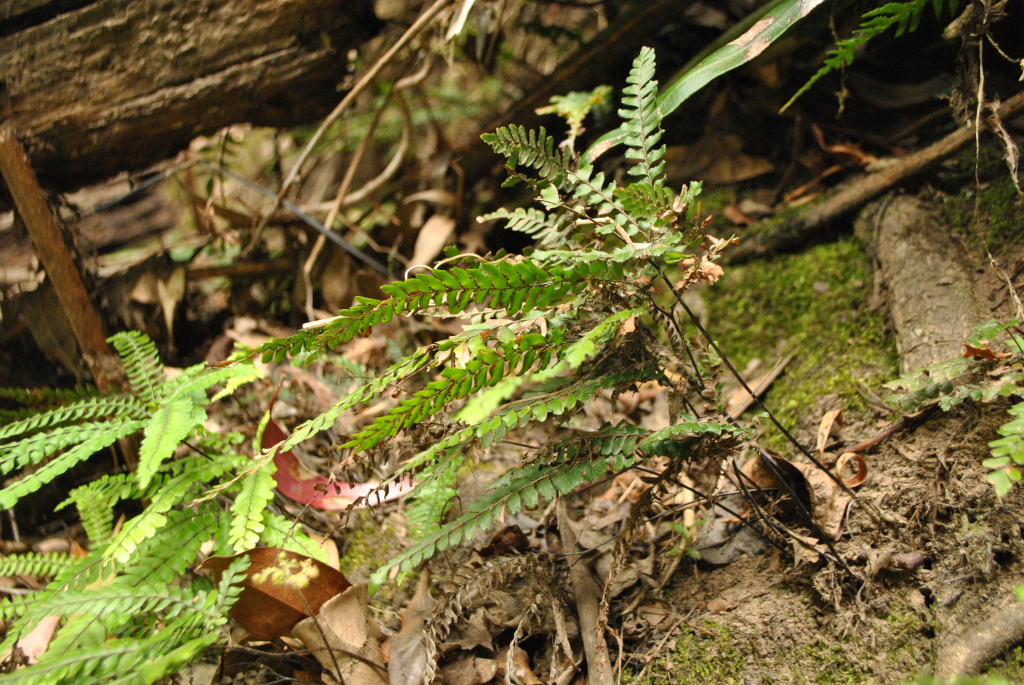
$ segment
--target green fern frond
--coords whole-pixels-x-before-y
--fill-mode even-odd
[[[680,422],[676,424],[650,434],[639,443],[638,448],[649,456],[665,456],[676,457],[681,456],[686,445],[686,439],[706,435],[720,435],[724,433],[739,434],[742,430],[728,423],[722,423],[708,420],[702,421],[697,419],[691,415],[683,414],[680,418]]]
[[[327,555],[322,546],[318,544],[303,531],[301,525],[295,524],[279,514],[266,510],[263,518],[264,528],[261,536],[268,546],[278,547],[314,558],[323,562],[327,562]]]
[[[642,177],[649,186],[656,187],[663,185],[664,158],[666,146],[655,147],[663,135],[660,125],[662,117],[657,105],[658,83],[654,78],[655,70],[655,54],[653,48],[643,47],[634,61],[623,92],[622,104],[624,108],[619,110],[619,114],[623,119],[622,130],[626,132],[625,142],[628,148],[625,157],[636,162],[635,166],[628,170],[628,174]]]
[[[455,400],[464,398],[486,387],[495,385],[507,375],[517,371],[522,376],[535,367],[542,369],[547,368],[553,356],[562,345],[562,334],[558,329],[550,331],[548,338],[536,333],[524,335],[507,343],[499,343],[494,349],[482,347],[464,368],[452,367],[442,370],[440,379],[433,381],[351,438],[343,447],[356,451],[365,450],[438,412],[447,404]]]
[[[152,488],[153,499],[143,513],[127,521],[104,551],[104,558],[116,560],[123,563],[129,559],[139,545],[168,524],[167,512],[204,484],[214,480],[238,464],[229,454],[226,458],[210,460],[205,457],[186,457],[170,464],[172,475],[155,482]]]
[[[155,345],[147,335],[136,331],[119,332],[108,339],[120,355],[131,386],[137,397],[147,403],[156,402],[160,395],[160,386],[165,382],[164,368]]]
[[[122,420],[100,425],[89,424],[78,428],[76,439],[82,441],[50,461],[32,473],[24,476],[0,491],[0,508],[10,508],[22,497],[37,490],[74,466],[117,441],[137,431],[145,424],[141,421]],[[47,455],[38,451],[4,454],[3,468],[7,471],[11,470],[9,465],[17,464],[21,465],[42,459]],[[1,454],[12,445],[6,445],[0,450]]]
[[[7,425],[0,429],[0,439],[6,439],[72,422],[78,423],[102,419],[125,418],[140,420],[147,418],[148,414],[144,405],[131,397],[107,396],[86,398],[69,405],[53,409]]]
[[[560,267],[544,269],[531,260],[515,263],[507,261],[485,262],[478,268],[466,269],[436,270],[381,287],[389,297],[385,300],[357,297],[355,304],[322,327],[300,332],[288,338],[269,341],[256,350],[263,355],[263,361],[283,361],[289,354],[293,356],[303,351],[317,353],[357,337],[376,325],[390,321],[394,316],[431,307],[444,307],[452,314],[462,313],[472,303],[489,303],[492,308],[502,308],[511,316],[539,307],[546,307],[581,291],[587,285],[587,279],[602,278],[607,273],[599,267],[564,268]],[[310,364],[316,357],[310,355],[306,360]]]
[[[70,558],[65,554],[50,554],[26,553],[25,554],[13,555],[0,558],[0,576],[16,576],[21,575],[55,577],[61,572],[72,567]]]
[[[596,459],[585,463],[549,466],[542,468],[536,465],[528,465],[518,471],[518,475],[503,487],[492,486],[491,492],[468,506],[468,513],[445,525],[423,540],[413,545],[406,551],[392,559],[374,573],[371,579],[371,586],[378,586],[383,583],[392,568],[396,568],[401,572],[410,570],[425,559],[464,540],[470,540],[476,533],[488,530],[501,514],[513,515],[525,508],[536,508],[541,498],[552,499],[557,493],[568,494],[584,482],[600,477],[608,468],[608,459]]]
[[[113,507],[120,501],[138,495],[137,488],[133,474],[123,473],[124,474],[106,475],[92,482],[74,489],[66,500],[55,507],[55,511],[59,511],[70,504],[74,504],[78,510],[84,528],[94,549],[106,542],[110,536],[113,520]]]
[[[542,421],[553,415],[559,415],[573,410],[585,404],[604,390],[623,387],[655,379],[655,371],[648,368],[609,374],[598,378],[567,382],[558,392],[526,398],[518,402],[508,404],[495,411],[489,418],[459,431],[431,446],[402,465],[396,472],[396,476],[417,472],[428,464],[451,457],[463,446],[480,439],[482,447],[487,448],[502,441],[509,432],[535,421]]]
[[[265,526],[264,516],[268,503],[273,500],[276,483],[273,475],[276,471],[275,463],[271,462],[265,466],[244,477],[241,482],[241,488],[231,507],[231,516],[229,541],[237,554],[257,546]]]
[[[669,218],[675,214],[676,196],[670,189],[660,185],[655,186],[644,183],[636,183],[625,187],[616,189],[615,194],[622,204],[625,211],[635,216],[650,220]]]
[[[492,134],[484,134],[480,137],[496,152],[508,157],[507,168],[514,171],[520,164],[537,171],[543,180],[549,181],[557,187],[564,188],[567,182],[568,174],[572,171],[573,163],[571,152],[567,149],[557,149],[554,138],[548,135],[545,128],[527,131],[526,127],[513,125],[499,128]]]
[[[157,408],[144,429],[144,435],[139,452],[139,458],[136,474],[140,487],[144,489],[148,487],[159,465],[172,455],[181,442],[192,433],[202,420],[193,413],[193,405],[189,396],[180,396]]]
[[[22,616],[36,601],[36,597],[32,595],[26,596],[10,596],[0,599],[0,619],[6,623],[9,624]]]
[[[932,4],[937,18],[942,18],[944,4],[943,0],[910,0],[906,2],[891,2],[863,14],[861,25],[849,38],[838,41],[825,60],[823,65],[790,99],[782,108],[783,112],[823,77],[834,71],[844,69],[853,63],[858,49],[868,42],[895,26],[897,38],[907,31],[914,32],[917,28],[926,5]],[[959,5],[959,0],[949,0],[946,4],[950,17],[955,13]]]
[[[133,432],[145,424],[144,420],[131,420],[120,418],[109,421],[60,426],[48,432],[38,433],[23,439],[0,445],[0,472],[5,474],[30,464],[38,464],[51,455],[63,449],[85,442],[103,438],[114,426],[133,425]]]
[[[1022,479],[1020,466],[1024,466],[1024,401],[1010,407],[1008,413],[1015,418],[996,429],[1003,437],[988,443],[992,457],[983,461],[983,465],[993,471],[986,477],[994,486],[1000,497],[1007,495],[1014,484]]]
[[[502,208],[491,213],[480,216],[477,221],[484,222],[502,219],[508,219],[505,228],[532,236],[540,245],[555,245],[563,242],[572,225],[567,216],[561,214],[553,216],[534,208],[517,208],[511,212]]]
[[[128,564],[120,568],[119,582],[129,587],[138,587],[146,584],[167,585],[183,574],[195,562],[203,544],[216,535],[220,520],[219,511],[210,505],[200,507],[199,512],[188,509],[168,511],[165,526],[140,544],[132,555]]]
[[[459,492],[454,488],[457,478],[457,473],[464,460],[457,457],[452,459],[436,463],[430,468],[420,473],[418,485],[405,497],[410,502],[405,511],[405,517],[408,523],[410,541],[421,539],[440,526],[442,518],[449,503]]]

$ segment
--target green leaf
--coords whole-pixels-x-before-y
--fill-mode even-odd
[[[193,406],[189,397],[183,395],[158,408],[144,428],[144,435],[139,453],[139,460],[136,473],[139,485],[143,490],[149,486],[158,467],[166,459],[170,457],[185,438],[190,435],[199,423],[193,413]]]
[[[741,37],[724,46],[667,86],[657,100],[657,107],[661,117],[666,117],[677,109],[682,103],[712,80],[752,60],[786,31],[825,0],[785,0]],[[599,157],[613,147],[625,141],[629,133],[623,126],[598,139],[583,155],[581,163],[592,164]]]

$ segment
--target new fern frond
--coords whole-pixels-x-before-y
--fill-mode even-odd
[[[628,148],[625,154],[626,158],[635,161],[636,165],[628,170],[629,174],[640,177],[652,188],[658,188],[664,184],[662,176],[665,164],[663,160],[666,150],[666,146],[656,147],[662,136],[660,112],[657,105],[658,83],[654,78],[655,57],[653,48],[644,47],[640,52],[627,79],[628,86],[623,90],[623,107],[618,112],[624,120],[622,128],[627,134],[624,142]]]

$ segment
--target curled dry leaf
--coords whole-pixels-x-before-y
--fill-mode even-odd
[[[793,463],[781,458],[773,457],[773,462],[777,470],[793,490],[809,507],[813,521],[825,536],[833,540],[838,539],[842,534],[842,526],[848,506],[853,497],[833,480],[827,472],[812,464]],[[765,463],[759,454],[745,464],[742,470],[745,476],[759,488],[783,488],[773,470]],[[865,463],[864,468],[865,479],[867,467]]]
[[[274,460],[277,470],[274,476],[278,489],[283,495],[300,504],[323,510],[339,510],[348,508],[358,499],[375,493],[376,497],[372,502],[362,502],[357,508],[398,498],[412,489],[413,483],[407,478],[381,492],[377,483],[373,482],[351,485],[312,473],[301,464],[291,450],[281,450],[275,456]],[[288,434],[271,418],[264,431],[260,447],[265,450],[285,440]]]
[[[228,614],[255,638],[266,640],[277,638],[288,633],[295,624],[304,617],[315,615],[328,600],[349,588],[351,584],[343,574],[327,565],[309,557],[275,547],[253,548],[239,555],[210,557],[197,568],[210,572],[218,582],[221,575],[235,559],[242,555],[250,557],[250,564],[241,594]]]
[[[431,265],[433,261],[442,250],[455,229],[455,220],[451,217],[435,214],[428,219],[421,228],[417,236],[413,255],[410,261],[410,265]]]
[[[829,438],[834,429],[841,429],[843,425],[841,410],[831,410],[822,417],[817,434],[816,445],[816,450],[819,455],[823,455]]]
[[[855,488],[861,485],[866,481],[868,473],[868,469],[866,461],[861,455],[852,452],[848,452],[841,455],[836,464],[835,471],[845,485],[850,488]],[[845,467],[851,462],[856,462],[857,472],[852,478],[845,478],[843,474]]]
[[[389,685],[420,685],[425,681],[430,682],[431,678],[427,678],[428,668],[432,668],[433,664],[428,662],[425,628],[425,622],[432,610],[434,605],[429,593],[429,575],[425,570],[421,575],[414,595],[403,612],[402,623],[399,633],[389,637],[388,660]]]

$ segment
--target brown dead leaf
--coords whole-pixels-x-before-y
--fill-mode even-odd
[[[838,158],[842,161],[859,166],[864,167],[878,161],[877,157],[869,153],[863,151],[853,145],[845,144],[827,144],[824,139],[824,135],[822,129],[816,124],[812,122],[811,127],[813,135],[820,148]]]
[[[707,611],[712,614],[719,614],[734,608],[732,604],[727,600],[721,597],[717,597],[708,602]]]
[[[746,383],[754,392],[753,396],[742,387],[738,388],[729,394],[726,404],[726,412],[733,418],[738,418],[755,403],[755,397],[761,397],[784,370],[794,357],[794,353],[791,353],[775,364],[769,372]]]
[[[315,619],[311,617],[302,620],[293,627],[291,633],[310,650],[325,669],[326,682],[348,685],[383,685],[387,682],[382,651],[376,636],[380,634],[380,628],[368,613],[368,599],[367,582],[361,581],[323,604]]]
[[[841,409],[827,411],[822,418],[818,429],[816,441],[816,450],[819,455],[823,455],[829,438],[832,433],[834,428],[837,430],[841,429],[843,425]]]
[[[847,452],[840,456],[835,466],[835,472],[847,487],[851,488],[855,488],[861,485],[866,481],[868,473],[868,467],[866,461],[861,455],[851,452]],[[857,466],[857,470],[855,475],[848,479],[843,476],[844,469],[849,463],[855,461]]]
[[[812,464],[791,464],[803,474],[806,487],[810,497],[812,519],[826,537],[832,540],[838,539],[842,534],[842,527],[848,506],[853,498],[830,478],[829,474]]]
[[[466,652],[441,668],[442,681],[447,685],[481,685],[494,679],[497,672],[497,664],[495,659],[478,657],[471,652]]]
[[[424,224],[418,233],[412,258],[410,260],[410,265],[423,265],[430,266],[441,251],[454,231],[456,221],[450,217],[434,213]]]
[[[20,649],[29,664],[34,664],[38,662],[40,657],[47,649],[54,633],[62,617],[54,614],[43,618],[29,632],[19,639],[16,646]]]
[[[309,557],[275,547],[253,548],[238,555],[210,557],[197,568],[211,572],[217,582],[230,563],[243,554],[250,558],[250,564],[241,594],[228,613],[256,639],[270,640],[287,634],[298,621],[317,612],[328,600],[349,588],[351,584],[343,574],[327,565]]]
[[[425,679],[428,658],[424,632],[425,622],[433,608],[434,603],[429,594],[429,575],[425,570],[421,575],[414,595],[403,613],[400,632],[389,639],[388,658],[389,685],[420,685]]]
[[[635,316],[631,315],[620,323],[619,330],[619,336],[625,336],[636,330],[636,323]]]
[[[1008,353],[997,353],[993,351],[987,346],[979,347],[975,347],[967,343],[964,343],[965,350],[962,356],[968,358],[978,358],[990,360],[995,360],[1010,356]]]
[[[787,483],[810,510],[813,521],[829,539],[838,539],[842,533],[842,526],[846,511],[852,497],[824,471],[812,464],[793,463],[780,457],[772,457],[773,463]],[[744,475],[760,489],[784,488],[771,468],[764,463],[762,455],[757,455],[747,462],[742,469]]]
[[[735,204],[731,204],[723,207],[723,213],[729,220],[738,225],[748,225],[756,222],[756,220],[747,215]]]
[[[479,551],[480,557],[505,556],[513,552],[521,554],[527,552],[530,546],[529,540],[518,525],[512,525],[504,528],[493,535],[489,543]]]

